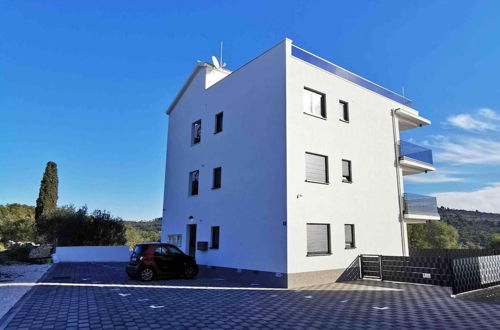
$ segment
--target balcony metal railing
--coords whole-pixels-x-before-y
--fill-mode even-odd
[[[400,156],[410,158],[417,161],[429,164],[433,164],[432,150],[402,140],[400,143]]]
[[[436,197],[408,193],[404,193],[403,197],[404,201],[404,214],[422,215],[429,216],[439,216],[438,210],[437,201]]]
[[[354,83],[395,101],[408,106],[411,106],[412,102],[411,100],[361,77],[346,70],[317,56],[310,53],[296,46],[292,46],[292,56],[300,59],[327,71]]]

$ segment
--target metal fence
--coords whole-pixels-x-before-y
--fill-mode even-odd
[[[500,255],[500,249],[411,249],[410,247],[409,252],[410,257],[434,257],[457,258],[461,258],[481,256]]]
[[[492,255],[488,256],[479,256],[475,257],[451,259],[451,269],[453,277],[452,289],[454,294],[485,288],[496,285],[500,285],[500,255]]]
[[[456,250],[434,249],[412,249],[413,256],[408,257],[398,256],[364,255],[359,256],[360,273],[362,278],[375,278],[383,280],[414,283],[428,284],[451,287],[454,294],[480,289],[500,284],[500,253],[496,250]],[[466,254],[477,254],[474,256],[462,257]],[[496,255],[478,255],[496,253]]]

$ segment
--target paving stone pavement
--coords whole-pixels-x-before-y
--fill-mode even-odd
[[[451,289],[442,287],[371,281],[359,281],[308,287],[297,290],[269,289],[258,287],[243,287],[221,279],[171,280],[154,281],[146,284],[128,279],[124,271],[125,264],[109,263],[61,263],[55,265],[17,306],[0,323],[0,328],[13,329],[269,329],[446,329],[500,329],[500,304],[464,301],[450,297]]]

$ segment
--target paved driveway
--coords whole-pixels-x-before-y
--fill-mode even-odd
[[[263,328],[310,329],[385,329],[404,328],[427,329],[500,329],[500,304],[465,301],[451,298],[449,288],[408,284],[385,283],[370,281],[360,281],[309,287],[298,290],[268,289],[257,286],[242,288],[221,279],[174,280],[154,282],[150,285],[126,279],[123,264],[83,263],[63,263],[55,265],[35,287],[2,320],[0,324],[8,329],[28,328],[33,329],[95,329],[140,329],[157,328],[180,329],[190,328],[231,329]]]

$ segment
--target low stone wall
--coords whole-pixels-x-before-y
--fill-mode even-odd
[[[57,247],[55,252],[52,256],[54,262],[128,262],[130,258],[131,253],[128,246],[75,246],[73,247]]]

